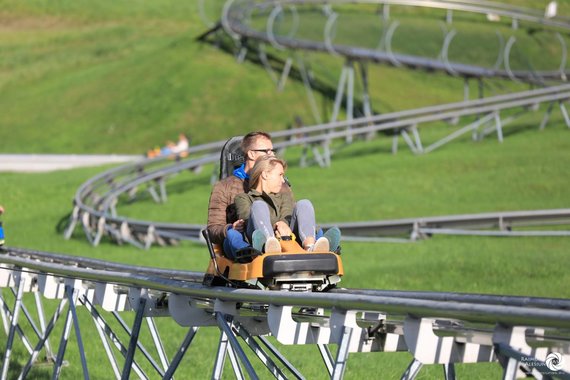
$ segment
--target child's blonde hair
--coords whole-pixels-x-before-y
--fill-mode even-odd
[[[249,173],[250,179],[249,178],[250,188],[255,189],[258,185],[261,179],[262,172],[273,170],[277,164],[283,165],[282,166],[285,171],[288,164],[283,160],[273,156],[265,155],[256,160],[256,162],[254,166]]]

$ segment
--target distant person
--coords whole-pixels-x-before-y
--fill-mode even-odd
[[[558,6],[557,1],[550,1],[546,7],[545,9],[545,13],[544,17],[547,19],[548,19],[556,17],[557,13]]]
[[[185,134],[181,133],[182,134],[179,134],[178,142],[171,148],[172,152],[172,153],[181,155],[187,155],[187,148],[188,150],[190,144],[189,140]]]
[[[328,251],[337,249],[340,241],[340,230],[334,226],[325,235],[317,238],[317,230],[314,207],[308,199],[299,200],[296,204],[291,197],[279,192],[285,181],[285,172],[287,165],[285,161],[272,156],[265,156],[258,159],[250,172],[250,191],[235,196],[235,204],[238,218],[246,222],[246,236],[256,250],[262,250],[263,244],[266,252],[281,252],[281,247],[278,239],[291,237],[294,233],[303,249],[310,251]]]
[[[189,140],[185,134],[181,133],[178,138],[177,144],[171,141],[167,141],[166,145],[161,148],[156,146],[154,149],[147,151],[146,158],[154,158],[160,156],[168,156],[174,154],[183,157],[187,156],[187,150],[190,144]]]

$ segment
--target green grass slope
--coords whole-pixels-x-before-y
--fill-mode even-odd
[[[3,59],[0,63],[0,103],[5,111],[0,118],[0,152],[81,153],[137,153],[176,136],[180,132],[187,132],[197,142],[211,141],[255,127],[271,130],[284,128],[293,110],[299,109],[302,114],[303,101],[296,93],[278,94],[269,79],[249,64],[238,65],[233,57],[211,46],[198,43],[194,38],[206,29],[197,16],[196,4],[192,1],[182,5],[173,1],[164,1],[154,4],[103,2],[93,8],[73,2],[33,2],[23,5],[18,2],[5,2],[0,18],[6,21],[0,42]],[[274,108],[280,101],[288,106]]]
[[[298,114],[310,121],[303,88],[290,79],[284,92],[277,93],[263,69],[250,63],[238,65],[233,57],[210,45],[197,44],[193,38],[204,30],[196,14],[196,2],[154,1],[0,1],[0,107],[0,152],[138,153],[185,130],[198,142],[217,140],[253,129],[280,130]],[[537,131],[544,108],[528,114],[505,128],[505,140],[501,145],[493,135],[474,143],[468,135],[426,156],[413,156],[401,142],[398,155],[390,155],[391,140],[383,135],[369,142],[359,141],[337,150],[330,168],[298,168],[300,149],[292,148],[285,153],[296,198],[312,199],[320,222],[357,221],[468,213],[569,207],[568,182],[570,132],[557,108],[545,131]],[[351,288],[451,291],[569,298],[570,239],[564,238],[505,238],[437,236],[414,243],[344,243],[342,256],[346,273],[342,285]],[[171,247],[153,247],[149,252],[103,240],[98,247],[91,247],[78,227],[70,241],[63,240],[62,231],[71,210],[71,200],[79,185],[107,168],[102,167],[38,174],[0,173],[0,202],[8,211],[2,216],[8,245],[134,264],[203,271],[209,259],[204,246],[187,242]],[[429,75],[382,66],[370,68],[374,104],[384,112],[462,99],[463,81],[440,74]],[[143,219],[205,224],[212,167],[206,167],[199,175],[185,171],[168,182],[168,203],[159,206],[142,193],[137,202],[118,205],[119,214]],[[391,354],[351,354],[345,378],[360,379],[373,375],[383,379],[398,379],[411,359],[408,353]],[[178,378],[202,378],[211,373],[218,336],[217,329],[201,329],[178,371]],[[84,308],[78,308],[91,378],[106,379],[111,377],[104,350]],[[279,347],[309,380],[327,378],[317,350],[313,347]],[[172,358],[186,331],[168,318],[156,319],[168,356]],[[309,57],[316,74],[334,88],[342,62],[323,55]],[[499,378],[499,364],[458,365],[457,376],[468,379]],[[72,379],[83,376],[73,332],[65,359],[71,364],[62,371],[62,378]],[[431,124],[419,128],[427,144],[457,127]],[[20,341],[16,340],[11,377],[17,377],[15,368],[24,364],[28,354]],[[527,88],[519,84],[491,80],[486,90],[500,92]],[[423,368],[421,378],[441,379],[441,367]],[[51,367],[35,367],[30,378],[50,378]],[[62,320],[54,332],[54,343],[62,335]],[[26,305],[34,313],[34,299],[26,294]],[[145,330],[140,338],[149,346],[151,339]],[[118,324],[110,320],[111,326],[125,339]],[[44,301],[47,311],[53,311],[56,303]],[[129,325],[135,313],[122,313]],[[7,291],[2,293],[9,305],[14,303]],[[4,349],[5,336],[0,333],[0,350]],[[525,1],[515,3],[538,6],[537,2]],[[148,364],[142,364],[148,374],[154,373]],[[559,7],[569,9],[566,0]]]
[[[300,115],[306,123],[314,123],[303,86],[290,78],[284,91],[279,93],[264,69],[251,63],[237,64],[235,57],[209,44],[199,43],[196,39],[206,28],[199,17],[197,1],[182,3],[170,0],[143,2],[101,0],[94,4],[66,0],[55,2],[2,0],[0,15],[0,108],[0,153],[140,153],[185,131],[198,143],[221,139],[253,129],[280,130],[292,122],[295,115]],[[527,34],[526,29],[512,32],[506,20],[483,31],[480,18],[457,15],[456,20],[458,33],[450,51],[451,59],[489,65],[497,59],[495,28],[506,37],[515,32],[518,41],[512,61],[515,68],[552,68],[558,65],[561,46],[553,35]],[[424,73],[403,72],[390,67],[370,65],[370,75],[372,105],[376,111],[385,112],[461,100],[463,96],[463,81],[440,74],[428,76]],[[392,14],[403,23],[395,37],[394,50],[433,56],[441,44],[441,23],[445,15],[443,11],[393,7]],[[378,18],[366,17],[360,22],[352,4],[339,20],[338,42],[371,45],[365,40],[378,33],[365,31]],[[309,55],[305,58],[319,80],[330,90],[334,90],[343,61],[330,55]],[[299,37],[321,37],[324,18],[312,13],[302,15]],[[486,95],[526,88],[503,81],[489,81]],[[325,97],[316,94],[320,110],[330,115],[332,95]],[[212,20],[222,1],[207,2],[206,12]],[[534,2],[516,3],[520,5],[545,6]],[[560,2],[561,13],[568,8],[567,2]],[[472,82],[472,98],[476,93],[476,83]],[[357,95],[363,85],[357,80]],[[283,52],[268,51],[284,58]]]
[[[559,118],[544,131],[524,130],[509,136],[502,145],[492,138],[479,143],[458,142],[426,156],[416,157],[405,151],[393,156],[387,153],[391,141],[381,138],[371,142],[357,142],[338,153],[329,169],[297,168],[298,151],[291,149],[284,155],[292,165],[288,172],[298,198],[309,198],[315,203],[319,221],[366,220],[488,211],[567,207],[569,201],[566,175],[569,159],[566,153],[570,147],[569,132]],[[437,236],[415,243],[343,243],[343,261],[346,273],[341,285],[351,288],[424,290],[557,297],[570,298],[568,273],[570,241],[565,237],[539,238],[507,238]],[[71,209],[71,196],[82,182],[100,172],[102,167],[44,174],[3,174],[0,195],[8,210],[3,218],[9,245],[71,254],[139,265],[202,271],[207,267],[208,256],[204,246],[187,242],[174,247],[156,247],[144,252],[129,246],[119,246],[104,239],[98,247],[91,247],[78,228],[70,241],[62,240],[61,229]],[[143,219],[204,223],[208,196],[210,167],[199,174],[181,173],[168,183],[169,202],[160,206],[142,194],[138,202],[120,207],[119,214]],[[397,379],[411,359],[407,353],[393,354],[354,354],[350,356],[346,379],[358,379],[373,373],[382,373],[381,378]],[[217,338],[216,329],[202,328],[177,373],[189,378],[200,378],[211,372]],[[288,347],[277,345],[308,379],[325,379],[324,372],[315,347]],[[87,353],[89,363],[106,363],[105,355],[85,308],[79,308],[83,339],[89,346]],[[157,322],[168,354],[171,358],[186,331],[171,320],[159,318]],[[496,378],[501,375],[498,364],[458,365],[457,372],[466,378]],[[82,374],[73,333],[66,358],[71,364],[63,370],[64,378],[76,378]],[[92,378],[105,379],[109,376],[105,365],[89,364]],[[428,366],[421,374],[426,379],[440,378],[440,368]],[[14,363],[23,363],[26,358],[24,347],[17,341]],[[50,368],[36,367],[33,372],[34,378],[48,376]],[[151,345],[147,330],[142,333],[143,343]],[[121,313],[129,325],[134,313]],[[57,339],[61,335],[62,321],[53,335]],[[33,310],[33,299],[27,295],[27,306]],[[12,304],[13,298],[4,292],[8,304]],[[56,304],[44,301],[50,311]],[[116,331],[120,329],[115,322],[109,321]]]

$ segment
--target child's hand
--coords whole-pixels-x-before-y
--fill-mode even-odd
[[[243,219],[240,219],[238,220],[232,224],[232,228],[240,232],[244,232],[245,222]]]

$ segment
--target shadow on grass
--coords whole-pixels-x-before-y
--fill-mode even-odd
[[[57,234],[63,234],[70,224],[71,212],[69,212],[69,213],[61,217],[57,224],[56,225],[55,229]]]
[[[35,379],[51,379],[51,373],[53,372],[54,362],[47,359],[44,354],[34,363],[26,378]],[[12,351],[12,355],[10,359],[7,379],[17,379],[22,371],[29,358],[24,352],[20,352],[14,345],[15,350]],[[0,352],[0,357],[4,357],[5,353],[5,349]],[[18,345],[17,337],[13,344]],[[64,366],[69,365],[65,361]]]
[[[195,40],[212,45],[229,54],[233,55],[237,55],[235,45],[229,37],[225,34],[219,24],[200,35]],[[337,90],[335,84],[329,84],[324,81],[320,80],[309,74],[308,76],[311,88],[322,96],[327,101],[329,105],[334,104]],[[260,58],[259,51],[256,45],[250,43],[245,39],[240,41],[247,51],[244,58],[254,64],[263,68],[265,67]],[[267,62],[272,70],[277,73],[282,73],[287,63],[281,58],[273,54],[265,53],[267,58]],[[289,77],[303,85],[303,77],[301,71],[292,65],[289,72]],[[355,117],[365,116],[363,113],[364,105],[361,100],[354,98],[353,101]],[[372,114],[378,114],[380,113],[372,109]],[[307,72],[310,72],[310,68],[308,68]],[[328,114],[325,110],[324,114]]]

